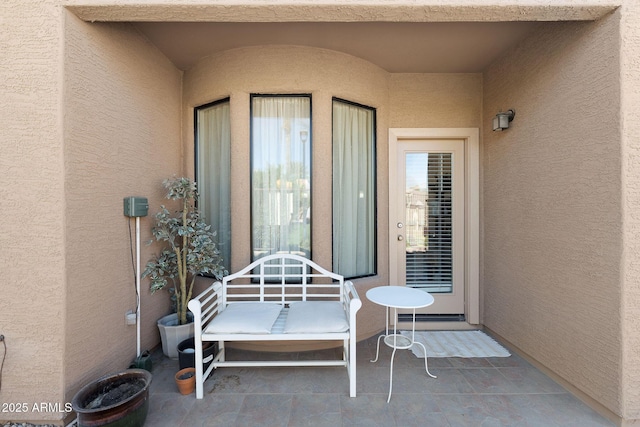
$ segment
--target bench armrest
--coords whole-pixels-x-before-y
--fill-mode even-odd
[[[355,316],[357,312],[362,306],[362,302],[353,283],[350,281],[345,281],[344,286],[344,294],[345,307],[348,311],[350,323],[353,321],[354,326],[355,324]],[[353,316],[353,319],[350,317]]]
[[[222,297],[222,282],[216,281],[197,296],[189,301],[188,306],[189,310],[193,313],[194,319],[194,332],[196,336],[196,342],[199,342],[203,330],[214,317],[221,311]]]

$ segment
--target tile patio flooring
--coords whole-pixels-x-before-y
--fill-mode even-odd
[[[375,355],[375,336],[357,344],[357,398],[350,398],[348,394],[348,378],[345,368],[325,367],[277,368],[220,368],[205,382],[204,399],[196,401],[195,394],[181,396],[172,377],[178,369],[178,362],[165,357],[159,352],[154,353],[150,406],[145,427],[256,426],[308,426],[312,427],[361,426],[407,427],[416,426],[577,426],[614,426],[555,382],[517,355],[506,358],[429,358],[429,370],[439,378],[433,380],[424,372],[424,360],[416,358],[409,350],[397,350],[394,366],[394,383],[391,401],[387,403],[391,349],[382,344],[378,363],[369,362]],[[289,353],[288,357],[314,357],[315,352]],[[240,351],[228,350],[228,360]]]

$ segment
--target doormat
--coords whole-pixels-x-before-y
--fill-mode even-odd
[[[509,357],[510,353],[502,346],[493,339],[481,331],[415,331],[415,341],[421,343],[425,346],[428,357],[461,357],[466,358],[489,357]],[[421,358],[425,357],[422,347],[418,345],[413,345],[412,351],[416,357]],[[411,331],[400,331],[401,334],[411,338]]]

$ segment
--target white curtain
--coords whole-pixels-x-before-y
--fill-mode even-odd
[[[334,100],[333,105],[333,267],[336,272],[347,277],[356,277],[375,274],[375,180],[374,115],[373,110]]]
[[[252,101],[252,140],[251,151],[252,173],[252,238],[253,260],[272,253],[294,253],[310,258],[310,165],[310,98],[306,96],[253,96]]]
[[[198,207],[206,222],[217,232],[218,244],[223,260],[224,265],[229,266],[231,254],[231,221],[230,198],[230,115],[229,101],[196,110],[197,144],[196,152],[197,162]]]

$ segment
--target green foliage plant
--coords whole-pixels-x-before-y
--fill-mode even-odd
[[[142,277],[149,277],[151,293],[164,289],[171,284],[168,290],[173,300],[180,325],[188,323],[187,317],[188,303],[192,297],[193,286],[197,275],[213,276],[218,279],[228,274],[223,265],[221,256],[216,244],[216,232],[205,223],[195,205],[197,198],[196,183],[188,178],[182,177],[163,181],[163,185],[167,191],[166,198],[178,201],[182,209],[172,214],[163,204],[155,216],[155,222],[152,233],[156,241],[165,245],[161,252],[148,262]]]

